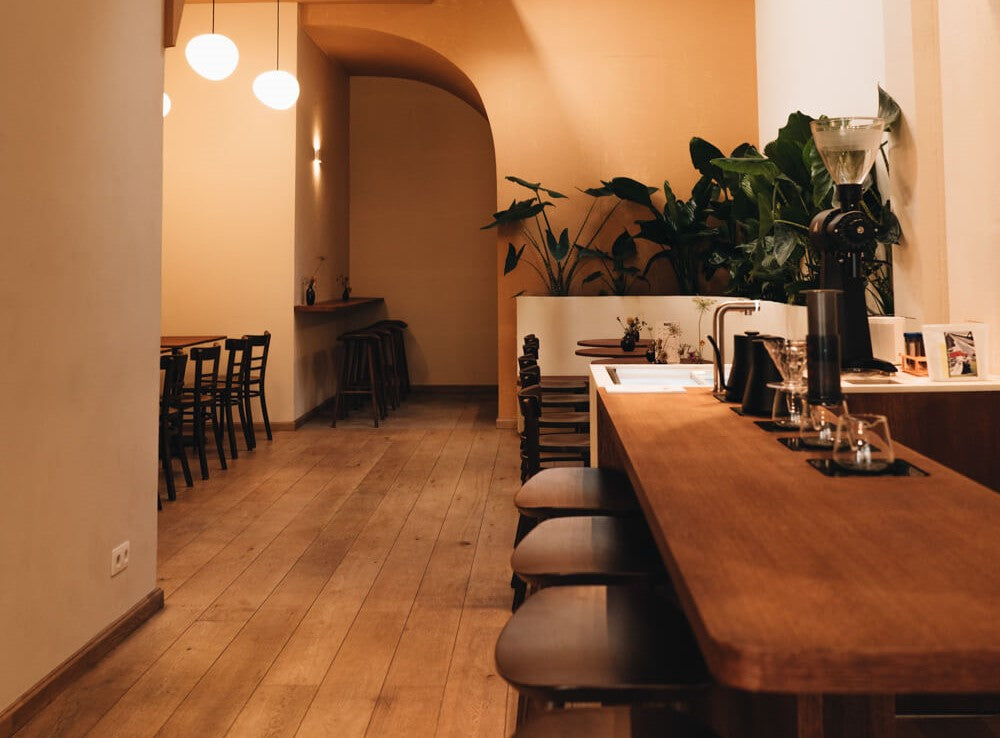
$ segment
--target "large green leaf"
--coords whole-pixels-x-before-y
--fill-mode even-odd
[[[551,231],[546,230],[546,240],[548,249],[552,256],[557,262],[563,260],[568,254],[570,250],[570,244],[568,230],[564,228],[557,240]]]
[[[812,139],[802,148],[803,163],[810,168],[812,187],[812,205],[818,209],[828,208],[832,197],[834,186],[828,171]]]
[[[520,201],[514,200],[508,208],[493,214],[494,220],[488,224],[481,227],[481,230],[489,229],[502,224],[512,223],[533,217],[540,213],[545,207],[553,205],[547,202],[538,202],[536,198]]]
[[[582,284],[586,284],[602,277],[603,273],[600,271],[594,271],[582,279]]]
[[[716,179],[721,179],[721,170],[716,166],[712,164],[712,160],[725,157],[723,152],[715,146],[707,141],[699,137],[694,137],[690,140],[689,147],[690,157],[693,165],[702,175]]]
[[[879,242],[889,244],[898,244],[902,237],[902,232],[900,223],[897,217],[891,210],[887,203],[882,213],[882,221],[877,231],[877,237]]]
[[[540,182],[533,183],[515,176],[507,176],[506,179],[510,181],[537,192],[541,191],[546,193],[553,198],[566,198],[566,195],[559,193],[559,192],[542,187]]]
[[[678,219],[678,201],[668,181],[665,180],[663,187],[665,197],[664,216],[670,223],[676,223]]]
[[[768,144],[765,148],[765,153],[769,159],[773,161],[787,178],[803,189],[809,189],[811,185],[811,173],[803,161],[802,152],[802,145],[789,139],[779,137],[778,139]]]
[[[772,205],[772,200],[769,194],[758,192],[757,197],[758,212],[759,234],[766,234],[771,230],[773,222]]]
[[[814,118],[799,111],[790,114],[787,120],[786,125],[779,129],[777,140],[783,140],[798,144],[801,147],[812,138],[812,134],[810,124]]]
[[[656,219],[657,220],[639,221],[635,222],[639,230],[635,237],[650,241],[664,246],[668,245],[672,242],[674,233],[670,226],[664,220]]]
[[[604,186],[610,190],[613,194],[623,200],[643,205],[655,211],[650,196],[656,189],[647,186],[633,179],[625,177],[616,177],[607,182],[602,182]]]
[[[782,267],[786,265],[793,254],[796,248],[800,243],[799,236],[792,229],[776,227],[773,237],[772,244],[774,259],[778,266]]]
[[[756,147],[751,144],[744,142],[735,148],[729,157],[733,158],[760,157],[760,154]]]
[[[599,188],[588,188],[581,191],[586,194],[596,198],[609,196],[614,194],[606,185]]]
[[[509,243],[505,261],[504,271],[504,275],[508,274],[516,268],[523,253],[525,248],[523,245],[520,250],[517,251],[513,243]]]
[[[882,118],[885,122],[885,127],[887,131],[891,131],[898,121],[901,115],[901,109],[894,99],[879,85],[878,88],[878,98],[879,102],[878,109],[878,117]]]
[[[701,207],[707,207],[713,204],[718,198],[720,194],[720,189],[713,178],[704,174],[692,188],[692,199]]]
[[[635,257],[637,253],[637,248],[633,238],[626,229],[623,232],[617,237],[612,246],[611,253],[616,262],[623,262],[628,259]]]
[[[745,158],[736,158],[728,157],[713,160],[713,163],[724,171],[747,175],[761,176],[772,182],[781,172],[776,164],[768,159],[751,157]]]

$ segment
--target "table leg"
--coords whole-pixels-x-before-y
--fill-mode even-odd
[[[797,725],[797,738],[895,738],[895,701],[893,695],[799,695],[796,699]]]

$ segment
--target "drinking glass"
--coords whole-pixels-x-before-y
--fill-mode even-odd
[[[857,473],[875,474],[885,472],[894,464],[895,457],[887,419],[885,415],[869,414],[846,414],[840,417],[833,446],[832,457],[835,464],[846,470]]]
[[[799,439],[801,446],[811,449],[825,450],[833,449],[840,417],[848,415],[846,400],[838,405],[815,405],[807,403],[802,415],[802,421],[799,431]]]

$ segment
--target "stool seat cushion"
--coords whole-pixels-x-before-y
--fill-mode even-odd
[[[529,584],[539,587],[558,585],[627,583],[666,577],[662,561],[646,525],[640,517],[578,516],[554,518],[542,521],[517,545],[511,558],[512,571]]]
[[[665,707],[649,708],[623,706],[613,707],[555,710],[531,719],[514,733],[513,738],[718,738],[717,734],[694,720]]]
[[[551,702],[598,702],[609,704],[668,698],[666,693],[689,694],[707,683],[708,673],[683,614],[648,586],[562,586],[543,589],[530,596],[511,617],[498,638],[495,653],[498,672],[506,681],[527,696]]]
[[[526,516],[540,518],[580,515],[637,515],[641,512],[627,477],[619,472],[595,468],[554,468],[543,470],[527,481],[515,495],[514,501],[520,512]]]

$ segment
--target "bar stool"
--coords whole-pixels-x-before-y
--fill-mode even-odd
[[[378,337],[379,349],[380,356],[382,385],[382,394],[389,409],[398,409],[401,399],[401,381],[396,360],[396,351],[393,333],[389,328],[374,324],[363,330]]]
[[[345,397],[370,397],[374,427],[379,427],[380,421],[386,414],[382,389],[383,385],[380,340],[376,334],[362,331],[354,331],[340,335],[337,340],[343,343],[345,348],[344,357],[331,426],[335,428],[338,418],[346,416]]]
[[[560,706],[568,702],[598,702],[604,704],[628,704],[696,696],[707,684],[710,677],[684,615],[651,587],[612,585],[608,586],[563,586],[544,588],[532,596],[509,619],[496,642],[495,657],[498,673],[525,697]]]
[[[385,319],[378,321],[375,325],[393,332],[394,363],[396,368],[401,396],[405,398],[410,392],[411,388],[405,346],[405,333],[408,328],[408,324],[401,320]]]
[[[534,591],[547,587],[586,584],[625,584],[643,582],[667,581],[668,577],[650,532],[640,517],[585,516],[551,518],[538,523],[517,545],[511,557],[511,569]]]
[[[634,516],[642,514],[628,478],[620,472],[598,468],[561,467],[543,470],[526,481],[514,496],[514,502],[520,514],[533,520],[567,516],[595,515]]]
[[[588,707],[552,711],[540,714],[523,725],[513,734],[512,738],[718,738],[717,734],[702,724],[670,708],[658,707],[621,706],[597,708]]]

